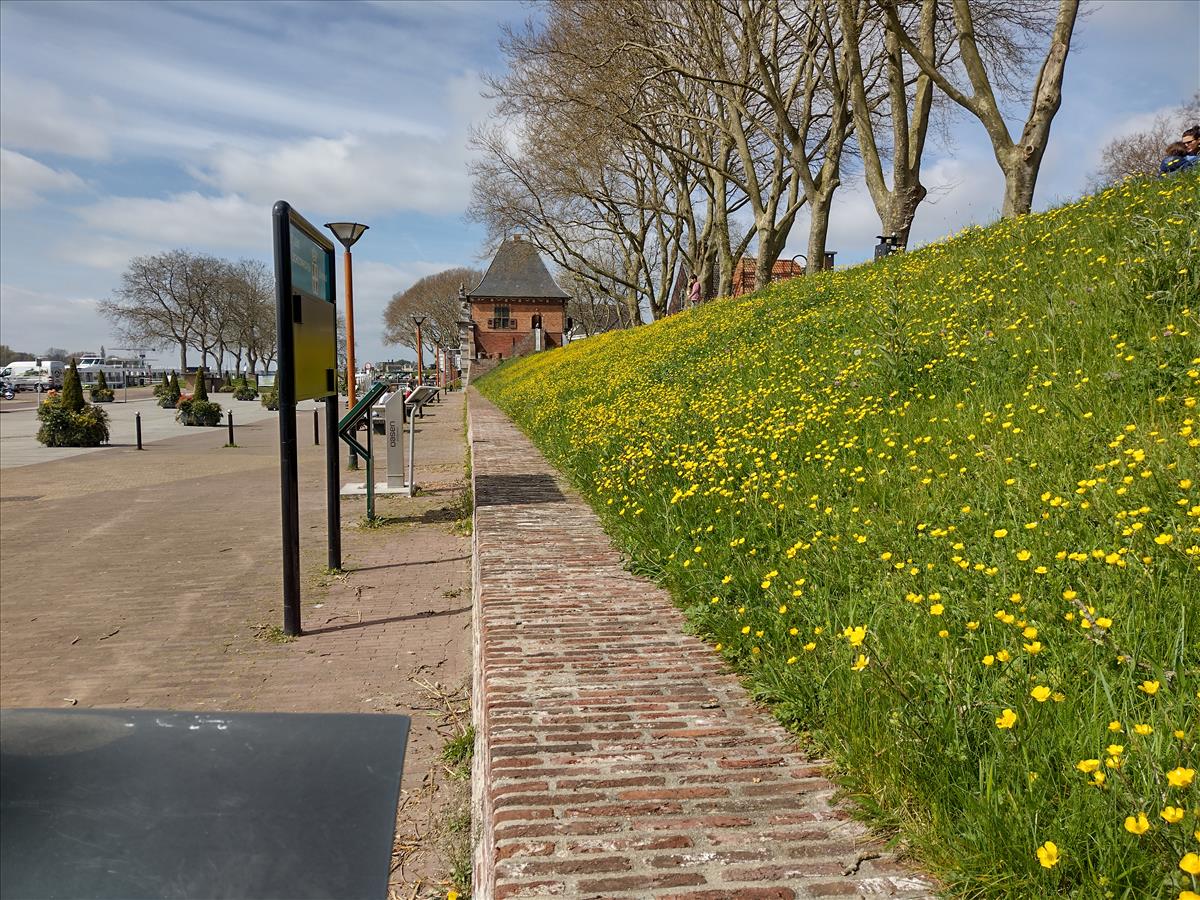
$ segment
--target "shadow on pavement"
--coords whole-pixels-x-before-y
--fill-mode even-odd
[[[475,478],[475,502],[477,506],[504,506],[547,503],[563,503],[567,501],[554,478],[547,474],[480,475]]]
[[[304,636],[323,634],[400,622],[456,615],[471,611],[470,605],[461,608],[438,611],[425,611],[412,614],[336,625],[327,625],[316,628],[304,629]]]

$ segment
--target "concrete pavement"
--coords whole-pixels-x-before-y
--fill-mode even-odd
[[[110,444],[99,448],[48,448],[38,443],[36,436],[39,426],[35,406],[6,410],[0,417],[0,469],[29,465],[68,458],[84,454],[105,452],[108,448],[136,446],[135,414],[141,413],[143,444],[181,436],[194,435],[198,432],[217,430],[184,426],[175,421],[176,410],[161,409],[152,398],[101,404],[110,417]],[[259,401],[237,401],[227,394],[217,394],[209,398],[222,405],[223,427],[225,412],[233,411],[235,426],[254,423],[278,416],[277,412],[268,411]],[[313,401],[306,401],[298,405],[298,414],[310,416],[321,405]],[[306,431],[300,433],[311,433],[311,423]]]

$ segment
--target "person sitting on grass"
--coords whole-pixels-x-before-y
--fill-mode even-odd
[[[1195,153],[1189,153],[1188,145],[1181,141],[1172,143],[1166,148],[1165,155],[1160,164],[1160,175],[1171,174],[1191,168],[1196,164],[1198,157]]]

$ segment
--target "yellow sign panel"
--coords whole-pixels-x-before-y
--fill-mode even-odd
[[[293,292],[293,307],[294,364],[296,400],[315,399],[336,395],[336,309],[334,304],[300,292]]]

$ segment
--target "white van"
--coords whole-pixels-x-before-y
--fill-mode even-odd
[[[63,383],[64,365],[61,361],[43,360],[22,360],[12,362],[0,370],[0,379],[12,385],[14,391],[29,390],[40,393],[52,389],[61,389]]]

